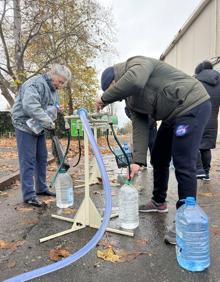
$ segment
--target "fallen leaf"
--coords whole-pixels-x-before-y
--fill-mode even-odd
[[[33,208],[31,207],[27,207],[22,206],[14,208],[18,211],[25,212],[33,211]]]
[[[68,257],[70,254],[70,252],[66,249],[63,248],[59,246],[58,247],[54,247],[56,248],[50,250],[49,255],[50,259],[53,261],[57,261],[64,257]]]
[[[39,220],[23,220],[23,222],[22,220],[20,224],[23,225],[35,225],[39,223]]]
[[[120,261],[118,262],[128,262],[134,259],[140,255],[144,254],[148,254],[147,252],[135,251],[132,252],[118,251],[118,253],[120,256]]]
[[[62,211],[63,214],[72,214],[76,212],[76,209],[70,208],[64,208]]]
[[[8,197],[8,193],[0,191],[0,197]]]
[[[24,244],[24,241],[8,242],[10,241],[0,240],[0,249],[8,249],[15,250],[20,246]]]
[[[57,200],[54,198],[49,198],[45,200],[43,200],[44,203],[49,206]]]
[[[119,262],[120,258],[120,256],[116,254],[115,253],[115,252],[111,246],[109,248],[102,251],[101,250],[97,250],[97,257],[98,257],[106,261],[115,262]]]
[[[220,236],[220,229],[215,228],[211,227],[211,231],[212,231],[214,235]]]

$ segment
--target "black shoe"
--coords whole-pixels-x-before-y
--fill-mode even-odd
[[[47,190],[43,192],[38,192],[37,195],[44,196],[49,196],[56,197],[56,193],[52,192],[48,190]]]
[[[30,199],[25,201],[25,203],[36,207],[42,207],[43,205],[41,201],[38,201],[40,200],[36,197],[34,197]]]

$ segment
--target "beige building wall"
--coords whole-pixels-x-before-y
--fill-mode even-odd
[[[197,64],[206,59],[211,60],[216,57],[220,56],[220,0],[204,0],[198,9],[190,19],[186,23],[179,32],[173,41],[161,57],[164,61],[192,75]]]
[[[194,73],[194,69],[198,64],[206,59],[213,61],[213,63],[217,62],[214,67],[214,68],[220,72],[220,0],[204,0],[192,16],[186,23],[178,33],[172,42],[161,56],[161,59],[170,64],[178,68],[191,75],[195,74]],[[219,114],[218,135],[218,142],[220,142],[220,116]]]

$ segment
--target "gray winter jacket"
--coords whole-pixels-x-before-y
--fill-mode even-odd
[[[51,128],[52,120],[45,111],[49,105],[55,105],[56,102],[58,102],[58,93],[53,87],[50,80],[46,74],[44,75],[37,75],[29,79],[23,83],[16,98],[14,105],[12,109],[12,121],[15,128],[16,128],[34,135],[34,134],[29,128],[26,123],[29,118],[33,118],[38,121],[45,128]]]
[[[198,105],[209,99],[209,96],[205,89],[199,81],[192,77],[180,71],[164,62],[151,58],[140,56],[129,58],[126,62],[114,65],[115,79],[116,83],[105,91],[101,98],[105,105],[124,99],[126,100],[126,104],[132,112],[133,134],[133,150],[134,162],[146,164],[146,155],[148,143],[148,125],[146,115],[150,115],[156,120],[160,120],[164,121],[169,120],[186,112]]]

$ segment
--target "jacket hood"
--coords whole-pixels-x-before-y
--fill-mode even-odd
[[[199,73],[196,75],[195,76],[199,81],[204,82],[213,86],[218,85],[216,84],[220,83],[220,75],[216,70],[210,69],[207,69],[203,70]]]

